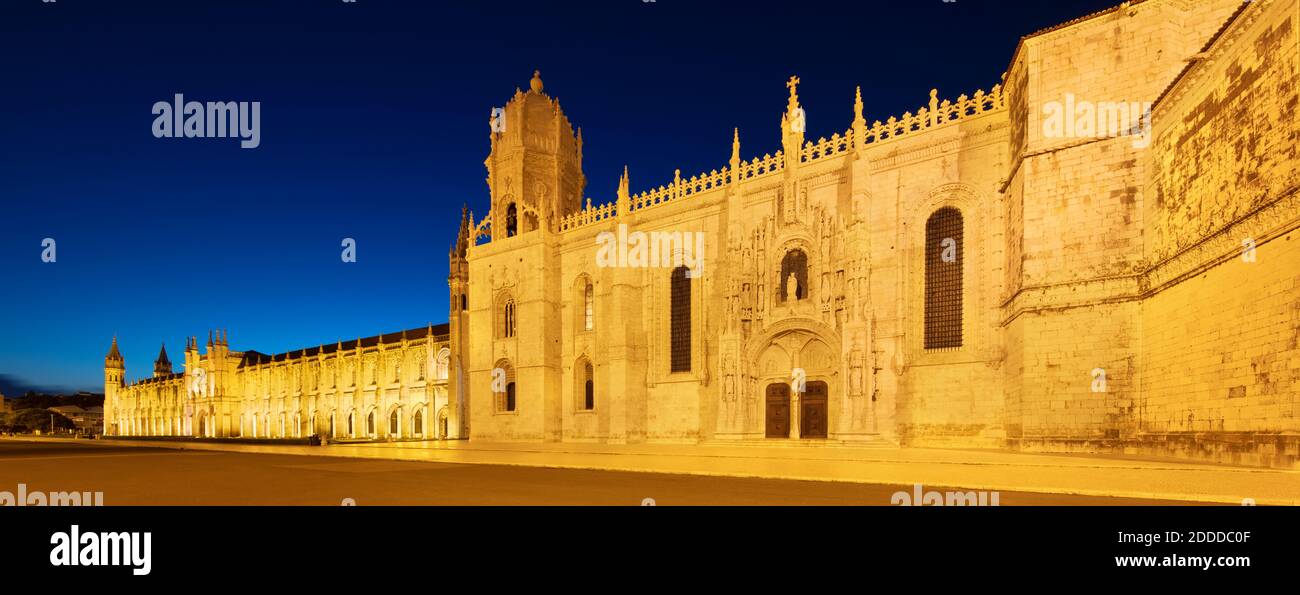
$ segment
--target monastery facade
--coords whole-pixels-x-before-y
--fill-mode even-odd
[[[105,434],[135,436],[188,436],[214,438],[301,438],[316,435],[339,439],[431,439],[447,437],[447,384],[450,353],[445,324],[320,346],[270,356],[254,351],[231,351],[226,332],[211,333],[202,353],[196,336],[187,340],[182,371],[175,372],[163,346],[151,377],[130,384],[125,381],[125,362],[114,339],[105,363]]]
[[[812,441],[1154,454],[1268,465],[1293,463],[1300,454],[1300,126],[1297,122],[1300,0],[1138,0],[1023,37],[999,85],[947,100],[934,91],[918,110],[885,119],[868,118],[861,96],[844,98],[844,128],[812,141],[806,123],[832,121],[842,109],[803,105],[791,77],[775,152],[747,159],[741,140],[768,136],[735,132],[726,164],[634,194],[628,173],[609,202],[585,200],[582,139],[537,75],[494,116],[487,167],[491,207],[480,221],[466,211],[450,259],[450,312],[446,332],[268,359],[233,353],[219,340],[201,357],[192,340],[185,359],[231,390],[194,404],[223,432],[285,434],[281,426],[339,433],[339,415],[397,415],[402,437],[414,411],[446,413],[446,429],[422,428],[423,436],[495,441],[808,443]],[[174,413],[187,410],[183,377],[168,374],[127,388],[110,365],[106,387],[117,432],[194,430]],[[393,364],[443,352],[446,364],[419,377],[411,362],[389,383]],[[339,385],[350,364],[355,384]]]

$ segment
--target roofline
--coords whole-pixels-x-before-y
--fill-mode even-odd
[[[1118,5],[1076,18],[1050,27],[1044,28],[1021,37],[1018,43],[1005,72],[1009,73],[1014,66],[1026,42],[1031,39],[1069,27],[1102,17],[1126,8],[1142,4],[1151,0],[1128,0]]]
[[[1223,37],[1228,31],[1254,3],[1244,1],[1199,50],[1197,54],[1202,54],[1211,50]],[[1180,83],[1184,81],[1191,72],[1201,64],[1202,60],[1195,59],[1188,62],[1158,96],[1152,104],[1152,110],[1158,108]]]

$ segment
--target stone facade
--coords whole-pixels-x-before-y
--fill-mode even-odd
[[[339,439],[390,439],[443,438],[447,436],[447,375],[450,352],[445,326],[424,328],[270,355],[249,351],[231,351],[225,333],[211,334],[202,353],[196,337],[188,339],[183,372],[173,372],[164,350],[155,364],[153,377],[133,383],[125,383],[125,363],[114,340],[105,364],[105,433],[122,436],[186,436],[224,438],[298,438],[316,435]]]
[[[272,356],[230,351],[223,338],[210,339],[205,355],[191,339],[182,375],[160,365],[154,378],[127,386],[115,345],[106,365],[106,422],[111,433],[252,436],[333,435],[383,438],[396,411],[400,437],[466,438],[484,441],[866,443],[1169,455],[1262,465],[1292,465],[1300,454],[1300,177],[1298,103],[1300,0],[1136,0],[1022,38],[999,85],[947,101],[935,90],[919,110],[883,120],[867,119],[859,91],[846,130],[811,141],[796,78],[790,79],[776,152],[745,160],[738,130],[726,165],[634,194],[626,171],[612,201],[584,200],[583,140],[537,74],[493,119],[486,177],[492,205],[481,221],[463,210],[458,240],[450,253],[448,325]]]
[[[481,221],[466,213],[451,261],[452,394],[465,405],[457,430],[472,439],[611,442],[800,439],[1168,454],[1260,464],[1287,464],[1297,458],[1300,302],[1296,195],[1297,1],[1149,0],[1129,3],[1023,38],[1000,85],[952,100],[931,99],[916,112],[869,123],[858,96],[847,130],[815,141],[806,138],[797,78],[791,79],[777,152],[743,161],[738,130],[726,166],[632,195],[626,173],[614,200],[598,205],[583,197],[582,141],[539,78],[513,97],[494,126],[487,165],[492,211]]]

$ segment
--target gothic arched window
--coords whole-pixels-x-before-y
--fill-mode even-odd
[[[505,224],[506,237],[512,237],[518,234],[518,216],[516,204],[512,202],[507,206],[505,214],[506,219]]]
[[[494,395],[497,412],[503,413],[516,411],[516,380],[513,367],[508,360],[499,360],[492,371],[491,380],[491,391]]]
[[[398,412],[395,408],[390,414],[389,419],[389,435],[396,435],[400,434],[400,418]]]
[[[584,329],[588,331],[593,330],[594,326],[594,289],[592,284],[588,282],[585,288],[584,297]]]
[[[689,372],[691,367],[691,280],[688,267],[682,266],[673,270],[671,278],[670,298],[671,302],[670,325],[670,372]]]
[[[932,214],[926,224],[925,273],[925,349],[941,349],[962,347],[963,338],[962,310],[963,290],[962,268],[964,256],[962,215],[955,207],[944,207]]]
[[[516,334],[516,305],[512,297],[505,297],[501,306],[499,331],[498,336],[501,338],[513,338]]]
[[[578,409],[585,411],[590,411],[594,410],[594,372],[593,367],[589,360],[584,357],[579,359],[575,366],[576,377],[575,390],[580,391],[581,397],[578,402]]]
[[[804,251],[797,249],[787,252],[782,261],[780,281],[778,290],[781,302],[802,300],[808,296],[808,282],[807,257]],[[789,295],[790,289],[794,289],[795,295]],[[792,274],[794,281],[790,281]]]

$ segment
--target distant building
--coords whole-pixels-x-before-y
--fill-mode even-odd
[[[78,430],[91,433],[99,433],[103,426],[103,407],[96,407],[84,408],[73,405],[49,407],[47,410],[61,415],[71,420],[76,426]]]

